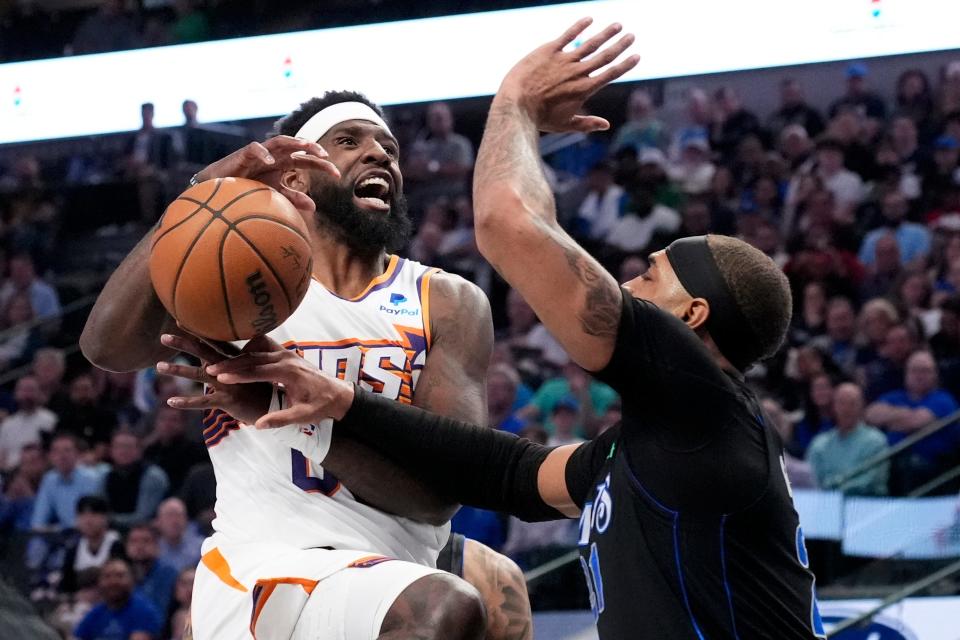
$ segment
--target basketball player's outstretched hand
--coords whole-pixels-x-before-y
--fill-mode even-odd
[[[251,341],[240,355],[225,359],[206,367],[205,373],[214,376],[217,384],[229,386],[268,382],[284,388],[284,408],[265,415],[254,422],[257,428],[275,428],[293,424],[315,424],[326,418],[341,418],[352,405],[354,393],[353,384],[325,374],[292,351],[284,348],[267,336],[261,336]]]
[[[268,139],[264,143],[252,142],[227,156],[207,166],[197,174],[197,179],[201,181],[226,177],[239,177],[260,180],[279,190],[299,208],[310,208],[312,203],[306,195],[283,187],[279,183],[279,176],[282,171],[294,168],[322,171],[339,181],[340,175],[338,168],[327,159],[328,154],[319,144],[307,140],[281,135]]]
[[[559,37],[537,48],[514,66],[504,79],[498,92],[498,98],[514,102],[530,116],[541,131],[555,132],[576,131],[588,132],[608,129],[610,125],[604,118],[581,114],[584,102],[601,88],[633,68],[639,61],[639,55],[632,55],[618,62],[617,58],[634,42],[634,35],[627,34],[609,44],[622,29],[621,24],[615,23],[573,48],[568,48],[592,22],[591,17],[579,20]]]
[[[205,367],[234,357],[235,353],[224,348],[232,345],[214,345],[191,335],[164,334],[160,340],[165,346],[198,358],[201,362],[200,367],[170,362],[159,362],[156,366],[158,373],[181,378],[206,385],[206,393],[189,396],[177,396],[169,399],[168,404],[176,409],[197,410],[220,409],[246,424],[252,424],[268,411],[273,387],[265,383],[227,385],[219,382],[205,371]],[[263,347],[259,338],[249,341],[245,348],[257,349]]]

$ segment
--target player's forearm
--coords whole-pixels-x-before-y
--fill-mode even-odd
[[[494,99],[489,112],[486,128],[478,153],[474,177],[474,205],[477,242],[484,256],[509,243],[509,236],[502,232],[504,222],[519,216],[529,216],[540,222],[556,224],[556,210],[554,197],[542,169],[539,148],[539,133],[533,120],[516,99],[498,94]]]
[[[323,467],[332,473],[361,501],[388,513],[439,526],[449,521],[460,507],[456,501],[444,498],[432,488],[410,474],[376,450],[341,433],[335,433],[330,450],[323,462]]]
[[[115,371],[133,370],[150,366],[174,353],[159,345],[159,336],[174,329],[174,323],[153,290],[149,270],[150,245],[153,233],[151,229],[126,257],[106,283],[89,315],[80,338],[80,347],[86,358],[100,368]]]
[[[334,432],[354,438],[386,455],[422,482],[442,490],[450,499],[473,506],[509,513],[528,521],[558,519],[565,516],[544,502],[538,485],[538,471],[551,449],[490,428],[467,424],[395,402],[357,389],[351,408],[334,428]]]

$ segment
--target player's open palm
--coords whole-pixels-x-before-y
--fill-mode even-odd
[[[353,384],[328,376],[298,355],[265,336],[254,338],[241,355],[223,360],[206,368],[206,373],[214,376],[219,385],[242,385],[268,382],[282,389],[281,407],[259,418],[255,422],[256,428],[275,428],[293,424],[317,424],[326,418],[341,417],[350,407],[353,397]]]
[[[639,56],[634,55],[615,63],[617,59],[634,41],[633,34],[626,34],[613,43],[606,46],[622,29],[621,25],[613,24],[568,52],[564,50],[591,24],[592,19],[584,18],[577,22],[558,38],[539,47],[516,64],[503,80],[497,98],[515,101],[534,121],[540,130],[551,132],[578,131],[589,132],[609,128],[609,121],[599,117],[581,114],[585,101],[600,89],[625,73],[638,63]]]

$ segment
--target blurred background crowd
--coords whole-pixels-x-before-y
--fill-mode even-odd
[[[737,235],[781,264],[793,287],[795,314],[787,341],[777,356],[747,372],[785,444],[785,466],[794,488],[838,489],[855,495],[909,495],[960,464],[960,425],[950,425],[889,461],[851,478],[851,471],[960,407],[960,60],[935,70],[905,69],[891,86],[877,86],[866,63],[852,63],[829,81],[834,93],[808,102],[803,82],[787,74],[758,90],[777,96],[775,108],[760,111],[726,84],[687,85],[669,118],[662,115],[663,84],[621,86],[597,98],[595,108],[615,123],[610,133],[545,135],[540,145],[562,225],[623,282],[646,270],[646,256],[682,236],[710,233]],[[182,127],[154,129],[152,104],[143,104],[141,130],[120,136],[23,145],[0,155],[0,537],[5,570],[65,636],[102,623],[110,604],[136,600],[135,615],[156,618],[157,638],[179,638],[201,544],[214,514],[215,480],[196,417],[165,407],[181,383],[150,370],[124,374],[102,372],[83,360],[75,344],[93,296],[105,277],[197,169],[264,133],[269,123],[198,124],[199,104],[186,100]],[[478,253],[472,226],[471,175],[484,115],[484,100],[404,106],[386,110],[402,148],[402,165],[416,231],[404,255],[470,278],[487,292],[494,310],[496,346],[488,377],[489,424],[550,445],[574,443],[596,436],[620,419],[618,395],[573,364],[518,294],[510,290]],[[0,61],[137,47],[350,22],[349,2],[337,2],[324,19],[306,9],[278,17],[263,3],[177,3],[145,3],[136,14],[111,0],[94,9],[47,14],[29,2],[15,2],[0,18]],[[511,556],[527,569],[576,545],[574,522],[530,524],[466,507],[454,519],[453,528]],[[584,595],[567,584],[532,590],[535,606],[579,606]],[[416,17],[385,1],[367,3],[388,17]],[[232,14],[275,18],[256,25],[228,18]],[[957,493],[956,477],[926,493]]]

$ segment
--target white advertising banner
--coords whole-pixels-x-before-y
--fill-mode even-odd
[[[180,104],[187,98],[199,103],[202,122],[217,122],[276,116],[290,111],[304,100],[329,89],[358,89],[382,105],[492,95],[506,71],[527,51],[558,34],[578,18],[588,14],[596,19],[587,36],[616,20],[638,36],[633,51],[643,56],[639,65],[621,80],[629,81],[960,48],[960,2],[949,0],[811,0],[801,3],[785,0],[727,0],[718,3],[699,0],[601,0],[585,2],[319,30],[0,65],[0,143],[100,134],[138,129],[140,103],[154,102],[157,127],[181,124]]]
[[[943,598],[910,598],[886,609],[876,616],[870,624],[862,629],[850,630],[835,636],[829,635],[831,640],[960,640],[960,597]],[[597,640],[597,635],[591,611],[538,613],[534,615],[534,637],[540,640]],[[859,615],[877,605],[877,600],[820,600],[820,607],[827,634],[841,621]]]

